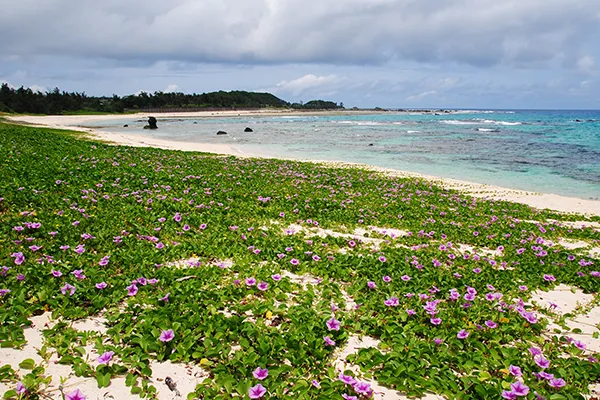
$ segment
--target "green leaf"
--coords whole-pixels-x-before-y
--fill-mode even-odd
[[[105,373],[107,374],[98,374],[96,377],[96,378],[98,385],[99,388],[107,387],[110,385],[111,375],[110,373]]]
[[[23,369],[32,370],[35,366],[35,362],[33,359],[29,358],[24,360],[20,363],[19,362],[19,367]]]

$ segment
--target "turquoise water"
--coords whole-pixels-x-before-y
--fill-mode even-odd
[[[189,142],[230,144],[242,152],[290,158],[347,161],[496,185],[512,188],[559,194],[582,198],[600,199],[600,111],[520,111],[471,111],[418,115],[411,115],[393,112],[369,115],[315,116],[311,115],[263,117],[158,119],[159,130],[155,131],[142,130],[145,121],[117,119],[96,125],[104,130]],[[255,131],[248,133],[242,132],[247,125]],[[228,135],[215,135],[218,130],[228,131]]]

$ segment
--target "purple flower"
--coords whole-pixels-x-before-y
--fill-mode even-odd
[[[16,390],[18,395],[26,394],[28,390],[27,389],[21,381],[19,381],[16,386]]]
[[[409,316],[415,315],[416,313],[413,309],[409,309],[406,311]]]
[[[160,335],[158,339],[162,342],[170,342],[174,337],[174,331],[171,329],[167,330],[163,330]]]
[[[12,291],[9,289],[0,289],[0,297],[4,297],[5,296]]]
[[[61,277],[63,275],[61,271],[57,270],[52,270],[51,273],[54,277]]]
[[[253,371],[253,374],[254,378],[255,378],[262,381],[268,377],[268,369],[261,369],[259,366],[257,369]]]
[[[549,367],[551,362],[542,355],[536,355],[534,359],[535,362],[540,368],[545,369]]]
[[[347,393],[343,393],[342,396],[343,399],[346,400],[358,400],[358,397],[346,394]]]
[[[490,320],[486,320],[485,323],[485,324],[488,328],[493,329],[497,327],[497,325],[494,321]]]
[[[390,277],[386,275],[386,276],[383,277],[383,281],[387,283],[391,282],[392,281],[391,277]]]
[[[166,303],[170,302],[169,301],[169,299],[170,293],[167,293],[166,295],[158,299],[158,301],[162,301]]]
[[[67,283],[65,283],[65,285],[61,288],[61,292],[64,296],[68,292],[71,297],[75,292],[76,290],[76,287]]]
[[[510,385],[511,390],[516,396],[521,397],[526,396],[529,392],[529,387],[519,381],[516,381]]]
[[[353,385],[357,382],[355,378],[351,376],[345,375],[342,373],[340,373],[338,377],[339,380],[343,383],[349,385]]]
[[[552,387],[556,389],[559,389],[565,386],[566,384],[566,382],[561,378],[553,378],[548,381],[548,384]]]
[[[550,282],[554,282],[556,279],[553,275],[545,274],[543,275],[543,279]]]
[[[363,395],[367,397],[370,397],[372,390],[370,384],[365,382],[356,382],[353,387],[356,392],[361,395]]]
[[[254,286],[256,283],[257,282],[255,278],[251,277],[245,280],[247,286]]]
[[[387,259],[386,258],[385,256],[380,256],[378,259],[380,262],[385,263]]]
[[[311,382],[312,385],[316,388],[320,388],[321,386],[319,382],[316,380],[314,378]]]
[[[65,400],[86,400],[86,396],[78,389],[76,389],[76,390],[66,394],[65,396]]]
[[[104,282],[100,282],[95,285],[96,288],[101,290],[107,287],[108,285]]]
[[[406,275],[404,275],[400,278],[404,281],[410,281],[411,277],[410,279],[410,276]]]
[[[290,260],[290,262],[291,264],[296,266],[297,265],[299,264],[299,260],[298,260],[294,258]]]
[[[390,297],[390,298],[385,300],[384,303],[386,306],[391,307],[395,307],[399,305],[399,299],[396,297]]]
[[[75,270],[71,272],[76,278],[76,279],[81,280],[85,279],[86,277],[83,272],[83,270],[79,269],[80,270]]]
[[[574,340],[576,341],[573,341],[573,345],[577,347],[578,349],[582,350],[586,350],[586,344],[578,340]]]
[[[329,330],[333,330],[338,331],[340,330],[341,325],[340,321],[339,321],[332,317],[332,318],[326,321],[326,325]]]
[[[138,293],[138,289],[135,283],[133,283],[129,286],[127,286],[128,296],[134,296]]]
[[[258,385],[249,388],[248,393],[250,399],[258,399],[264,396],[267,392],[266,388],[261,385],[262,384],[256,384]]]
[[[443,340],[440,338],[436,338],[435,337],[434,342],[436,345],[441,345],[439,344],[443,343]]]
[[[375,282],[371,281],[369,281],[368,283],[367,281],[367,286],[371,289],[375,289],[377,287]]]
[[[336,344],[336,342],[332,340],[329,336],[324,336],[323,338],[325,342],[326,345],[331,346],[335,346]]]
[[[112,351],[108,351],[99,356],[96,361],[100,364],[108,364],[111,360],[114,354],[114,352]]]
[[[257,286],[258,289],[262,291],[266,291],[268,288],[268,283],[261,281]]]
[[[515,400],[517,397],[517,395],[512,391],[503,390],[502,393],[502,398],[509,400]]]
[[[10,257],[14,258],[14,263],[17,265],[22,265],[25,260],[25,258],[22,252],[16,252],[12,254],[11,255]]]
[[[460,339],[466,339],[469,335],[471,333],[467,332],[464,328],[457,333],[457,338]]]
[[[508,371],[509,369],[510,374],[516,377],[518,377],[522,376],[522,371],[520,367],[512,365],[510,365]]]
[[[279,274],[274,274],[273,276],[272,274],[272,279],[275,281],[280,281],[282,278],[283,277]]]
[[[431,318],[430,321],[433,325],[437,325],[436,326],[441,324],[442,323],[442,319],[440,318]]]
[[[542,354],[541,350],[535,347],[532,347],[528,349],[531,355],[534,357]]]

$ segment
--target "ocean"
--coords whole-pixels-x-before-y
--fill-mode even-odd
[[[510,188],[557,194],[587,199],[600,199],[600,111],[544,110],[505,110],[475,111],[465,111],[413,114],[391,112],[372,114],[317,116],[306,115],[209,118],[161,118],[157,116],[159,129],[155,131],[143,130],[144,120],[134,121],[117,118],[95,124],[86,124],[106,131],[188,142],[228,144],[246,154],[302,159],[355,162],[376,166],[494,185]],[[228,135],[215,135],[218,130],[227,131]],[[246,127],[252,128],[253,132],[243,132]]]

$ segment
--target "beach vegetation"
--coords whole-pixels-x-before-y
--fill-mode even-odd
[[[581,399],[600,378],[599,354],[569,321],[599,306],[600,259],[560,245],[560,238],[600,243],[600,231],[592,225],[600,219],[534,209],[523,204],[475,198],[417,178],[401,178],[362,168],[272,159],[226,157],[212,154],[107,145],[53,130],[0,123],[0,349],[23,349],[33,316],[50,315],[53,323],[43,328],[42,363],[24,359],[20,365],[0,365],[0,382],[10,388],[4,398],[41,398],[53,384],[47,373],[51,353],[83,380],[90,379],[107,388],[116,377],[123,377],[132,394],[156,399],[158,381],[150,381],[155,363],[171,362],[197,366],[207,372],[187,399],[274,399],[294,396],[299,399],[367,399],[383,387],[417,397],[429,392],[450,399],[513,398]],[[593,300],[567,314],[558,314],[554,307],[534,302],[535,293],[560,287],[590,295]],[[81,332],[72,322],[102,317],[103,330]],[[346,346],[360,336],[373,342],[340,359]],[[83,399],[86,393],[76,386],[63,391],[64,398]],[[598,326],[582,326],[593,331],[598,336]],[[566,221],[584,221],[577,228]],[[224,93],[211,101],[228,98]]]

